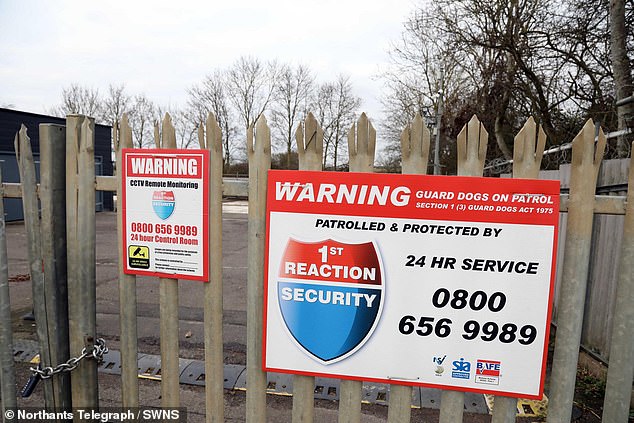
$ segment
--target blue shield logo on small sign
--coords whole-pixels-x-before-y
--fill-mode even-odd
[[[154,191],[153,195],[152,204],[153,209],[156,214],[160,219],[164,220],[170,217],[174,211],[175,203],[175,199],[173,191]]]
[[[381,261],[374,243],[350,244],[329,240],[313,243],[307,243],[290,239],[286,247],[278,276],[277,291],[280,310],[287,329],[301,349],[312,358],[323,364],[330,364],[342,360],[358,351],[371,336],[379,321],[384,299],[384,285]]]

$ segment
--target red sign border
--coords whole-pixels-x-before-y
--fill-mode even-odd
[[[560,195],[560,181],[512,178],[494,178],[458,176],[363,173],[348,172],[340,173],[319,171],[269,170],[267,177],[266,229],[265,244],[262,348],[262,369],[267,372],[372,382],[495,395],[534,400],[542,400],[545,382],[556,273],[557,248],[559,233]],[[342,179],[351,184],[366,182],[368,178],[384,181],[382,185],[397,185],[394,183],[411,182],[428,178],[445,181],[451,186],[471,186],[474,182],[495,183],[500,184],[488,192],[499,192],[500,187],[515,187],[514,191],[527,193],[548,191],[549,195],[556,197],[553,207],[552,221],[531,222],[526,219],[518,219],[515,212],[505,219],[493,219],[476,213],[475,218],[468,221],[484,223],[536,224],[550,226],[554,228],[551,272],[542,358],[542,366],[538,394],[534,395],[523,393],[439,384],[416,382],[399,379],[387,379],[338,374],[285,369],[267,366],[266,361],[269,266],[270,212],[290,212],[306,214],[325,214],[350,216],[350,213],[332,209],[332,205],[328,206],[329,210],[322,210],[323,206],[315,208],[315,203],[311,203],[310,210],[306,210],[306,206],[282,205],[275,197],[275,182],[294,180],[298,183],[332,181],[341,183]],[[355,206],[354,216],[373,217],[372,208]],[[433,217],[419,217],[425,220],[459,220],[446,215],[437,214]],[[416,219],[417,218],[396,214],[389,217]],[[543,188],[537,191],[538,186]]]
[[[210,154],[209,150],[203,149],[145,149],[125,148],[121,150],[121,188],[122,197],[121,202],[122,224],[122,238],[123,246],[121,259],[123,263],[123,273],[144,276],[152,276],[162,278],[192,280],[205,282],[209,282],[209,183],[210,161]],[[200,276],[186,274],[168,273],[153,271],[146,271],[129,268],[127,258],[127,219],[126,208],[127,204],[126,200],[127,192],[126,186],[127,174],[127,158],[129,154],[158,155],[177,155],[202,156],[203,167],[202,171],[203,193],[203,222],[202,226],[203,236],[203,274]]]

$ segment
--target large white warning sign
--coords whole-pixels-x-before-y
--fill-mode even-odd
[[[293,171],[270,171],[267,202],[267,256],[265,286],[265,327],[264,370],[310,375],[425,386],[531,398],[542,397],[554,274],[559,210],[559,185],[557,181]]]
[[[123,214],[124,272],[134,274],[208,281],[208,178],[209,154],[208,150],[122,149],[122,156],[122,210]]]

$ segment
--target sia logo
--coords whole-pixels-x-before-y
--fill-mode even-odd
[[[370,338],[379,320],[383,303],[383,276],[381,262],[374,243],[350,244],[338,242],[330,239],[321,242],[307,243],[290,239],[287,245],[282,259],[277,286],[278,301],[283,319],[289,332],[305,352],[312,358],[324,364],[329,364],[342,360],[355,352]]]
[[[152,205],[153,209],[158,217],[164,220],[170,217],[174,210],[175,204],[175,199],[173,191],[153,191]]]

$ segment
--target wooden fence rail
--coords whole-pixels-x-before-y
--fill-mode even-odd
[[[562,265],[563,273],[557,308],[557,334],[550,388],[549,423],[570,421],[578,355],[583,324],[588,267],[591,251],[593,217],[597,214],[624,215],[624,225],[610,356],[604,418],[606,422],[626,422],[628,417],[634,358],[633,296],[634,254],[634,193],[630,188],[628,196],[595,195],[597,178],[605,144],[601,130],[595,144],[595,126],[590,120],[574,140],[569,194],[561,194],[561,212],[568,212],[566,230],[560,237],[565,246]],[[220,128],[212,115],[199,130],[200,148],[211,150],[209,222],[210,234],[209,283],[204,284],[205,404],[207,422],[224,422],[222,312],[222,194],[248,196],[247,389],[246,422],[266,422],[267,375],[262,370],[263,294],[267,176],[271,161],[271,132],[263,115],[247,133],[249,182],[222,178],[222,152]],[[94,202],[95,190],[116,191],[121,199],[121,177],[94,176],[92,120],[82,116],[69,116],[67,122],[67,156],[68,272],[70,308],[70,346],[73,351],[94,342],[94,317],[85,318],[77,308],[82,307],[94,316]],[[179,407],[178,281],[174,279],[160,279],[162,389],[162,407]],[[125,273],[119,265],[122,383],[122,406],[139,407],[136,278]],[[0,219],[0,360],[4,369],[1,380],[3,407],[7,409],[17,404],[10,388],[15,382],[8,353],[12,342],[9,301],[4,221]],[[546,139],[542,129],[531,118],[515,138],[513,178],[537,178]],[[458,136],[458,175],[482,176],[489,134],[475,115]],[[427,168],[430,134],[419,115],[403,132],[401,139],[403,173],[424,174]],[[354,172],[373,172],[376,132],[364,113],[349,131],[350,170]],[[311,114],[296,131],[300,170],[322,170],[323,132]],[[295,376],[292,422],[312,423],[314,419],[314,377]],[[81,376],[73,379],[73,405],[98,407],[95,363],[84,362],[80,368]],[[358,423],[361,419],[361,382],[345,380],[340,385],[339,422]],[[393,384],[389,394],[388,422],[406,422],[410,420],[412,391],[410,387]],[[7,197],[43,198],[50,188],[44,181],[39,187],[26,172],[21,184],[2,183],[2,194]],[[463,417],[464,393],[446,390],[441,395],[440,423],[462,422]],[[497,397],[493,413],[493,423],[515,422],[516,399]],[[126,116],[115,130],[116,169],[122,169],[121,149],[131,147],[131,131]],[[160,127],[155,129],[157,147],[174,148],[174,130],[167,114]],[[33,252],[31,271],[34,284],[41,280],[41,253]],[[40,246],[36,218],[28,217],[27,226],[32,232],[32,248]],[[22,132],[15,137],[19,152],[28,151],[28,137]],[[43,360],[53,360],[46,348],[48,341],[42,347]],[[634,173],[630,161],[629,186],[634,187]],[[40,342],[50,336],[37,326]],[[52,385],[47,385],[45,397],[53,397]],[[122,216],[119,209],[118,228],[120,239]]]

